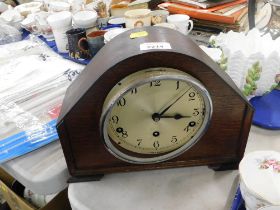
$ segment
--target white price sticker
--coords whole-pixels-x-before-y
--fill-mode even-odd
[[[141,51],[150,50],[159,50],[172,49],[170,43],[166,42],[151,42],[147,43],[144,43],[140,44],[140,49]]]

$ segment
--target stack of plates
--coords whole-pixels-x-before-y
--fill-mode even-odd
[[[276,209],[279,210],[280,208],[278,207],[270,209],[266,206],[280,205],[280,153],[273,151],[256,151],[248,154],[244,157],[239,166],[240,176],[241,178],[240,183],[240,187],[241,193],[245,201],[246,207],[247,210],[260,210],[258,209],[267,210],[272,210]],[[266,207],[269,209],[264,209],[261,207]]]

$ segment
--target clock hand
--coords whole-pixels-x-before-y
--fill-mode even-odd
[[[178,120],[182,118],[189,118],[192,116],[183,116],[180,114],[176,114],[173,116],[160,116],[160,118],[175,118],[173,119]]]
[[[191,89],[191,87],[189,88],[185,91],[178,97],[177,96],[171,100],[168,104],[166,108],[162,109],[164,108],[160,109],[163,110],[159,112],[159,117],[160,117],[167,111],[179,100]]]
[[[157,113],[155,113],[152,115],[152,119],[156,122],[160,120],[162,118],[172,118],[176,120],[178,120],[182,118],[189,118],[192,116],[183,116],[180,114],[176,114],[173,116],[161,116]]]

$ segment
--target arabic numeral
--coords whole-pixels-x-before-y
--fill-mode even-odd
[[[196,96],[195,92],[190,92],[189,95],[190,99],[189,97],[189,101],[194,100],[195,100],[195,94]]]
[[[126,105],[126,101],[125,98],[121,98],[117,103],[117,106],[125,106]]]
[[[172,136],[171,142],[174,143],[176,143],[178,140],[176,136]]]
[[[137,88],[135,88],[131,90],[131,94],[136,94],[137,92]]]
[[[122,133],[122,137],[125,138],[129,137],[128,136],[127,131],[123,131]]]
[[[179,89],[180,81],[177,81],[176,84],[176,90],[178,90]]]
[[[150,83],[150,87],[157,86],[161,86],[161,81],[159,80],[155,80],[157,81],[153,81]]]
[[[198,116],[199,114],[199,113],[198,109],[194,109],[193,116]]]
[[[113,115],[111,119],[114,124],[117,124],[119,120],[118,116],[114,115],[114,117]]]
[[[122,135],[123,138],[127,138],[128,136],[127,130],[126,132],[122,127],[118,127],[117,129],[116,127],[116,132]]]
[[[143,139],[137,139],[137,143],[138,141],[137,145],[140,146],[140,144],[141,144]]]
[[[155,141],[153,144],[154,148],[157,149],[158,149],[160,145],[159,146],[159,141]]]

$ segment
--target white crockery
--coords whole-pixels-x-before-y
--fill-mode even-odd
[[[54,13],[47,18],[47,20],[52,29],[56,44],[59,52],[66,53],[68,52],[67,46],[68,42],[66,34],[66,31],[70,30],[72,27],[72,17],[71,13],[67,11],[63,11],[63,12]]]
[[[151,24],[151,18],[150,14],[151,10],[149,9],[133,9],[135,10],[130,10],[126,12],[125,11],[124,17],[125,15],[125,22],[126,28],[134,28],[146,26],[150,26]]]
[[[3,2],[0,2],[0,13],[1,13],[7,10],[8,9],[8,5]]]
[[[153,25],[154,24],[165,23],[167,21],[167,17],[169,14],[170,13],[166,10],[155,10],[153,11],[152,11],[150,15],[151,15],[151,20]]]
[[[175,15],[171,15],[167,16],[167,22],[175,25],[178,31],[185,35],[186,35],[192,30],[193,26],[193,22],[188,15],[180,14],[173,14]]]
[[[239,167],[240,179],[240,189],[246,205],[246,210],[256,210],[262,207],[272,205],[280,205],[280,153],[273,151],[258,151],[247,154],[240,163]]]
[[[174,24],[168,23],[160,23],[153,25],[157,27],[162,27],[169,28],[175,30],[176,30],[176,26]]]
[[[38,13],[36,13],[34,14],[34,18],[35,22],[34,23],[31,27],[32,30],[30,30],[38,35],[43,35],[46,39],[50,40],[53,39],[53,35],[51,27],[47,21],[48,16],[50,16],[50,13],[48,12],[42,11]]]
[[[114,17],[116,18],[111,18],[108,22],[109,24],[116,25],[121,25],[125,23],[125,18],[121,17]]]
[[[5,11],[0,15],[0,17],[7,23],[8,23],[20,21],[24,19],[23,15],[22,17],[21,15],[17,10],[13,9],[9,9]]]
[[[21,30],[21,23],[24,18],[24,17],[20,15],[20,13],[13,9],[9,9],[5,11],[0,15],[1,22],[4,22],[2,23],[7,24],[14,27],[18,30]]]
[[[105,44],[107,43],[120,34],[130,29],[122,28],[115,28],[117,29],[113,29],[108,31],[104,34],[104,40]]]
[[[96,12],[94,11],[80,11],[73,15],[73,22],[76,27],[85,28],[90,28],[95,26],[96,24],[97,16],[98,16]]]
[[[82,0],[71,0],[71,10],[73,14],[74,14],[80,11],[84,10],[85,6],[85,2]]]
[[[52,28],[58,28],[68,26],[72,24],[72,16],[70,12],[66,11],[62,11],[62,12],[55,13],[51,15],[47,18],[48,23],[50,24]]]
[[[258,29],[252,29],[246,34],[242,32],[235,32],[231,31],[226,33],[221,33],[217,36],[212,36],[209,41],[213,47],[221,49],[223,53],[220,62],[224,59],[225,72],[228,74],[238,87],[249,98],[253,96],[261,96],[272,90],[277,84],[277,77],[280,73],[279,67],[280,63],[280,38],[273,40],[270,34],[263,35]],[[253,77],[254,79],[254,89],[250,89],[251,84]],[[258,76],[252,77],[251,73],[252,69]]]
[[[54,12],[69,11],[70,9],[70,4],[65,2],[55,1],[51,2],[49,4],[48,10],[49,8],[49,12]]]
[[[27,16],[29,14],[33,13],[38,12],[42,9],[43,5],[41,2],[30,2],[28,3],[24,3],[19,5],[15,7],[15,11],[16,10],[23,16]]]

